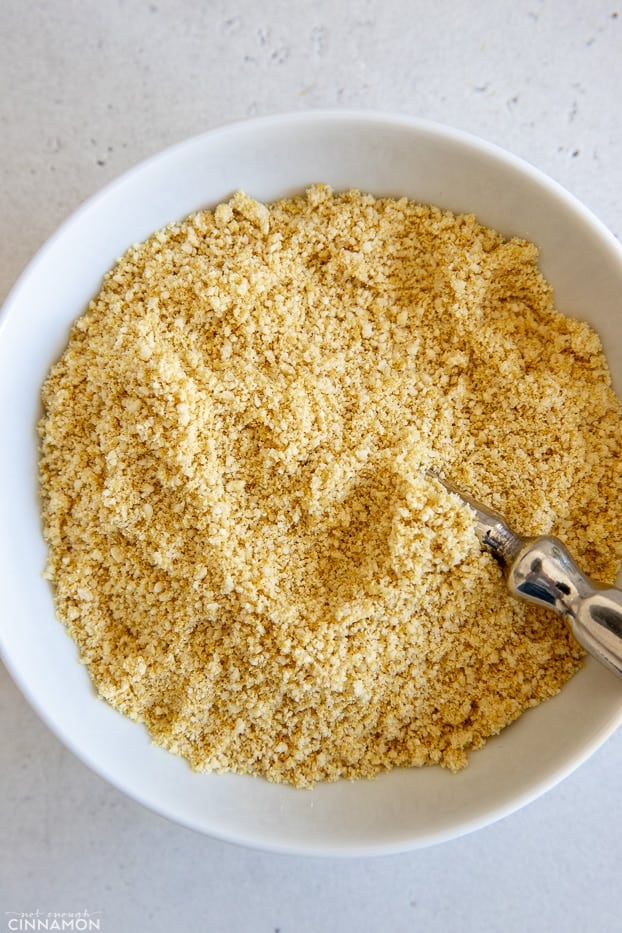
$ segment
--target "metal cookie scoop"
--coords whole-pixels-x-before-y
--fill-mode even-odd
[[[481,543],[489,548],[503,566],[509,589],[512,595],[553,609],[567,618],[577,641],[598,660],[622,677],[622,590],[594,583],[579,570],[564,545],[556,537],[547,535],[534,538],[522,537],[513,532],[500,514],[480,503],[435,472],[429,470],[427,475],[438,480],[449,491],[458,495],[474,512],[476,533]]]

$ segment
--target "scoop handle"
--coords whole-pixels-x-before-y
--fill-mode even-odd
[[[580,571],[564,545],[552,535],[530,539],[524,539],[515,557],[506,569],[510,592],[525,600],[550,607],[568,618],[577,641],[598,660],[622,677],[622,590],[597,584]]]

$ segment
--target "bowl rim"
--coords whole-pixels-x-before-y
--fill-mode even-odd
[[[113,191],[150,166],[206,139],[215,139],[233,132],[267,129],[285,123],[304,125],[315,121],[376,123],[380,126],[400,126],[421,131],[456,142],[461,142],[488,154],[544,186],[580,214],[585,222],[607,240],[622,260],[622,244],[596,214],[559,182],[529,161],[474,133],[434,120],[381,109],[328,107],[296,111],[284,111],[226,121],[206,130],[174,142],[131,165],[78,203],[43,242],[24,266],[0,305],[0,337],[17,295],[25,280],[46,253],[64,233],[69,226]]]

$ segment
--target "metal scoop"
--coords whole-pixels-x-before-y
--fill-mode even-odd
[[[474,512],[476,534],[481,543],[489,548],[502,565],[511,594],[524,600],[551,608],[567,618],[577,641],[599,661],[622,677],[622,590],[593,582],[579,570],[565,547],[559,539],[548,535],[532,538],[521,537],[512,530],[501,515],[480,503],[435,472],[428,471],[428,476],[437,480],[450,492],[458,495]]]

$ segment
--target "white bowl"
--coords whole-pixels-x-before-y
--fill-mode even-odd
[[[69,326],[97,290],[103,273],[132,242],[140,241],[157,228],[200,207],[216,204],[240,187],[261,200],[297,193],[316,180],[340,189],[354,187],[377,194],[405,195],[457,211],[476,212],[480,221],[505,233],[525,236],[540,245],[542,269],[555,288],[558,306],[566,313],[591,321],[602,337],[618,393],[622,391],[622,250],[609,232],[569,194],[532,167],[490,145],[454,130],[404,117],[348,112],[307,112],[230,125],[182,143],[145,162],[96,195],[62,226],[27,268],[6,303],[0,336],[0,501],[3,509],[0,536],[0,591],[2,595],[2,647],[5,663],[29,701],[62,741],[97,772],[143,804],[180,823],[220,838],[274,850],[313,854],[354,855],[394,852],[445,840],[490,823],[540,795],[574,769],[606,739],[622,720],[622,683],[592,660],[554,699],[529,712],[472,756],[470,766],[456,776],[438,768],[398,770],[372,781],[339,782],[303,792],[250,777],[193,774],[185,762],[151,744],[145,731],[97,699],[73,644],[54,615],[50,588],[42,578],[45,551],[41,536],[36,474],[39,389],[49,366],[65,347]]]

